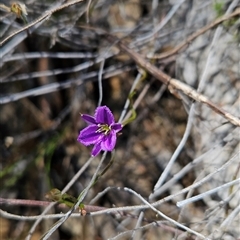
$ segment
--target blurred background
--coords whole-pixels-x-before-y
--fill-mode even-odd
[[[160,1],[124,0],[119,1],[101,0],[87,0],[55,12],[46,20],[36,24],[27,31],[23,31],[2,44],[0,48],[1,63],[0,80],[0,175],[1,179],[0,194],[1,198],[20,199],[45,200],[45,194],[52,188],[63,189],[66,185],[90,157],[91,147],[85,147],[76,141],[80,130],[86,126],[79,113],[93,114],[100,100],[99,79],[102,83],[102,105],[107,105],[112,111],[117,121],[120,117],[132,87],[138,79],[133,100],[138,100],[136,119],[124,128],[117,141],[116,152],[113,165],[91,190],[84,201],[87,205],[100,192],[109,187],[129,187],[148,199],[155,185],[180,142],[184,134],[192,101],[181,93],[170,91],[156,79],[142,71],[128,55],[118,49],[116,44],[108,42],[101,29],[122,39],[126,45],[146,58],[155,54],[167,53],[179,44],[187,40],[187,37],[226,13],[230,13],[240,7],[239,1],[191,0],[164,0]],[[235,116],[240,116],[239,82],[240,72],[239,34],[240,24],[238,16],[202,34],[189,44],[180,52],[168,58],[148,60],[169,75],[197,89],[200,83],[202,93]],[[166,185],[153,199],[158,200],[175,193],[212,173],[228,162],[226,167],[192,192],[193,196],[239,178],[239,129],[202,104],[197,103],[195,107],[191,130],[187,139],[164,183],[168,183],[183,168],[205,153],[204,157],[170,185]],[[183,195],[159,206],[158,209],[171,218],[200,233],[213,239],[235,240],[240,237],[239,223],[239,186],[233,186],[190,205],[182,210],[176,206],[176,202],[187,197]],[[195,239],[194,235],[190,235],[148,210],[142,225],[151,224],[131,238],[132,230],[136,227],[137,219],[133,218],[104,215],[93,217],[69,218],[50,239],[108,239],[128,230],[130,234],[119,236],[117,239]],[[0,0],[0,42],[4,41],[8,36],[26,25],[14,12],[8,12],[6,7],[11,7],[12,2]],[[0,217],[0,239],[25,239],[34,221],[21,221]],[[94,205],[104,207],[140,205],[140,200],[126,192],[113,189],[102,196]],[[27,0],[20,2],[26,5],[28,22],[32,22],[50,10],[70,1]],[[97,167],[100,157],[97,157],[74,184],[68,192],[75,197],[87,186]],[[38,215],[43,211],[43,207],[1,205],[1,209],[10,213],[29,216]],[[37,239],[51,227],[55,220],[42,221],[31,238]],[[104,166],[110,161],[112,155],[108,154]],[[163,226],[152,224],[156,221],[162,222]],[[57,206],[51,213],[59,213]],[[140,212],[134,212],[137,218]]]

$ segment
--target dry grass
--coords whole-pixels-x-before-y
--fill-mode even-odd
[[[0,172],[1,182],[0,197],[6,199],[23,199],[45,201],[45,195],[52,187],[63,190],[76,197],[88,187],[94,175],[102,171],[111,159],[110,153],[89,160],[91,149],[79,144],[76,139],[80,130],[86,126],[78,113],[93,114],[97,105],[108,105],[117,120],[131,113],[131,104],[126,106],[132,89],[136,94],[130,98],[137,113],[136,119],[126,126],[118,138],[113,164],[108,170],[87,193],[83,201],[86,206],[93,204],[97,211],[84,216],[75,211],[48,239],[98,239],[164,239],[212,239],[235,240],[240,238],[239,223],[240,131],[237,125],[240,116],[239,21],[239,1],[226,1],[217,5],[212,1],[143,1],[139,0],[119,1],[42,1],[26,0],[29,24],[25,24],[12,12],[8,12],[9,1],[1,1],[1,13],[0,36],[1,47],[0,98],[1,157]],[[34,206],[1,203],[0,233],[1,239],[39,239],[52,228],[59,218],[59,214],[69,210],[60,206],[51,207],[44,220],[34,225],[46,207]],[[218,110],[208,108],[204,101],[192,102],[192,95],[173,85],[163,85],[161,77],[150,70],[157,66],[159,72],[178,80],[184,85],[217,105]],[[200,194],[198,201],[180,202]],[[105,156],[101,165],[99,159]],[[225,119],[224,113],[231,117]],[[131,52],[126,53],[126,46]],[[219,13],[224,15],[217,19]]]

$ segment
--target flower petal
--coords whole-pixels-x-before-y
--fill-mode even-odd
[[[101,146],[103,150],[108,151],[112,151],[114,148],[116,144],[116,133],[113,129],[109,134],[104,136],[101,142],[102,142]]]
[[[99,141],[99,142],[95,144],[92,150],[92,154],[91,152],[92,156],[97,156],[101,151],[102,150],[101,145],[101,141]]]
[[[115,130],[117,132],[121,131],[123,127],[122,124],[119,123],[115,123],[111,125],[111,129]]]
[[[87,114],[81,114],[82,119],[86,122],[90,124],[96,124],[95,118],[94,117]]]
[[[79,135],[77,141],[78,141],[86,146],[93,144],[95,144],[100,141],[102,137],[103,138],[104,135],[101,133],[97,132],[98,128],[98,126],[94,125],[89,125],[89,126],[82,130]]]
[[[106,124],[110,126],[111,124],[115,123],[113,114],[112,113],[108,107],[106,106],[100,106],[102,107],[98,107],[95,112],[95,118],[96,122],[102,124]]]

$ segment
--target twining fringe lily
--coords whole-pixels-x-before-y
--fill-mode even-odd
[[[116,145],[117,133],[122,130],[123,125],[119,123],[115,123],[114,117],[110,109],[106,106],[101,106],[96,109],[94,117],[86,114],[81,114],[81,116],[86,123],[91,124],[81,131],[79,135],[77,140],[81,143],[85,145],[85,146],[94,145],[93,149],[92,150],[92,156],[96,156],[102,151],[100,150],[107,151],[112,151]]]

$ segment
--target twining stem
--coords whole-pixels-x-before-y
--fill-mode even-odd
[[[134,91],[133,91],[129,94],[128,99],[130,103],[130,107],[131,115],[130,117],[123,121],[122,125],[125,126],[130,123],[136,119],[137,115],[136,111],[133,105],[133,97],[136,93],[135,89]]]

